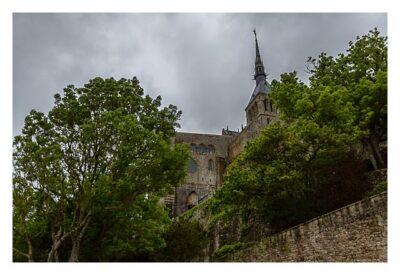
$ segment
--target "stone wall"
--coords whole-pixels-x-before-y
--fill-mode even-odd
[[[263,129],[273,122],[276,121],[276,117],[273,116],[273,113],[262,113],[258,115],[256,120],[251,122],[251,124],[245,127],[238,135],[234,136],[229,146],[228,157],[228,162],[232,162],[238,154],[239,155],[243,151],[247,143],[252,140],[259,136],[259,135]]]
[[[206,145],[211,144],[215,146],[216,150],[216,156],[225,158],[227,157],[228,147],[230,142],[232,138],[231,136],[216,135],[208,134],[190,133],[184,132],[177,132],[175,137],[173,139],[173,143],[177,144],[178,143],[184,143],[189,144],[193,143],[198,145],[202,143]]]
[[[178,132],[173,140],[174,144],[183,143],[188,144],[191,153],[189,165],[191,165],[192,169],[189,167],[185,182],[175,190],[175,194],[167,196],[164,201],[173,205],[173,212],[174,216],[180,215],[194,205],[212,195],[216,188],[222,184],[222,174],[225,169],[229,143],[230,143],[232,136],[189,133]],[[188,200],[192,195],[196,197],[197,202],[192,205]]]
[[[239,262],[387,262],[387,192],[362,200],[329,213],[269,237],[251,246],[224,256],[216,261]]]
[[[228,161],[232,162],[235,157],[242,152],[246,144],[250,141],[256,138],[260,134],[263,129],[269,125],[274,121],[278,119],[278,114],[277,110],[272,107],[271,98],[270,100],[269,96],[263,93],[260,93],[253,98],[252,98],[248,105],[246,109],[246,113],[247,125],[239,134],[235,136],[229,146]]]

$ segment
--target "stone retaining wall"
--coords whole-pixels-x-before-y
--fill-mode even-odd
[[[254,245],[227,255],[222,259],[216,261],[239,262],[387,262],[387,193],[385,192],[379,195],[362,200],[326,214],[294,227],[262,240]]]

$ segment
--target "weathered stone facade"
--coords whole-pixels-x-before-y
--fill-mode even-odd
[[[218,261],[239,262],[387,262],[387,192],[381,194],[349,205],[264,239],[256,244],[251,246],[227,255],[221,259],[214,259]]]
[[[268,94],[269,93],[258,93],[255,97],[251,99],[248,105],[245,110],[246,111],[247,125],[241,132],[234,136],[229,146],[228,158],[230,162],[242,151],[247,143],[257,137],[263,129],[278,119],[278,114],[276,109],[274,108],[273,103]]]
[[[269,95],[270,89],[270,85],[267,81],[263,63],[259,52],[258,43],[256,37],[256,49],[255,72],[254,78],[256,83],[255,87],[251,95],[249,103],[245,109],[247,124],[239,133],[228,129],[222,129],[222,135],[216,135],[178,132],[172,143],[185,143],[190,146],[191,156],[188,166],[188,174],[184,184],[176,189],[174,194],[169,195],[163,199],[164,203],[171,206],[172,210],[174,216],[179,215],[213,194],[214,190],[221,185],[226,166],[242,151],[247,143],[259,135],[261,130],[277,119],[278,114]]]
[[[222,184],[222,176],[227,164],[228,155],[228,149],[232,136],[226,135],[215,135],[188,133],[177,133],[173,141],[175,144],[182,143],[187,143],[190,149],[191,155],[188,165],[188,171],[185,184],[177,188],[173,197],[169,196],[169,203],[173,204],[173,209],[174,215],[178,215],[191,208],[212,195],[216,188]]]

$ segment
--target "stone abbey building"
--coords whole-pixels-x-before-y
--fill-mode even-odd
[[[221,135],[201,134],[195,133],[177,132],[173,142],[174,144],[185,143],[189,145],[191,153],[188,165],[188,173],[184,184],[176,188],[175,193],[164,198],[164,203],[172,208],[173,215],[176,216],[195,206],[211,196],[216,189],[222,184],[222,178],[227,166],[244,148],[247,142],[255,138],[260,132],[264,128],[277,119],[278,114],[269,95],[271,88],[266,75],[258,44],[256,33],[254,29],[255,39],[255,48],[256,52],[254,81],[255,79],[255,88],[251,94],[250,99],[245,109],[247,125],[238,132],[227,129],[222,129]]]

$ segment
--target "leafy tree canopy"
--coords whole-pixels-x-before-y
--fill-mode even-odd
[[[280,81],[272,81],[273,92],[272,96],[275,100],[282,119],[288,122],[307,120],[317,124],[319,128],[331,128],[334,132],[331,138],[351,138],[345,142],[361,141],[365,150],[369,152],[369,156],[374,163],[376,168],[385,168],[387,164],[385,155],[379,147],[379,143],[387,140],[387,37],[382,37],[376,28],[365,35],[357,38],[356,42],[349,42],[349,47],[346,54],[339,54],[336,58],[321,52],[317,59],[309,57],[307,67],[310,74],[310,82],[307,86],[297,78],[295,72],[283,74]]]
[[[63,95],[55,94],[55,107],[46,115],[33,109],[26,118],[22,134],[14,138],[13,179],[14,248],[16,258],[23,256],[30,260],[66,261],[78,261],[83,238],[96,235],[96,239],[103,247],[103,256],[112,253],[123,255],[127,251],[150,251],[164,245],[161,235],[169,222],[167,215],[158,205],[158,198],[166,194],[183,179],[188,155],[187,148],[182,145],[171,146],[171,138],[174,134],[181,114],[175,106],[161,107],[161,96],[154,99],[144,93],[137,79],[109,79],[95,78],[80,88],[70,85],[64,89]]]

